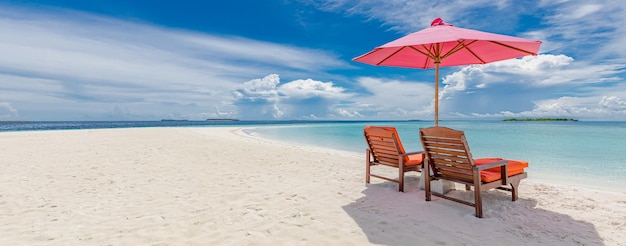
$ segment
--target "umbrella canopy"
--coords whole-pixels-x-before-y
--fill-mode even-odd
[[[389,66],[426,69],[431,68],[436,68],[435,85],[435,125],[438,125],[438,97],[439,67],[455,66],[477,64],[483,64],[530,55],[537,55],[541,41],[484,32],[456,27],[446,23],[440,18],[436,18],[428,28],[405,36],[378,47],[363,55],[352,60],[378,66]]]

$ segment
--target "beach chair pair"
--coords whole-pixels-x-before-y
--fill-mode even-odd
[[[366,183],[370,183],[370,177],[375,177],[394,182],[399,183],[399,192],[404,190],[404,173],[410,171],[420,171],[431,175],[423,175],[425,186],[425,200],[430,202],[432,195],[474,207],[476,217],[483,218],[481,192],[496,188],[511,192],[513,202],[518,199],[518,188],[521,180],[527,177],[527,173],[523,171],[528,166],[528,162],[498,158],[491,158],[473,159],[471,152],[463,131],[438,126],[420,129],[420,139],[424,148],[423,152],[406,153],[399,138],[397,131],[394,127],[366,126],[363,131],[368,147],[366,151]],[[474,201],[465,201],[445,194],[431,191],[431,184],[432,180],[446,180],[465,185],[466,190],[474,189]],[[399,169],[399,179],[394,179],[372,174],[371,166],[380,164]]]

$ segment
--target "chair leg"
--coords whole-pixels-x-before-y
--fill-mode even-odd
[[[475,216],[479,218],[483,217],[482,203],[481,190],[481,184],[480,175],[475,173],[474,176],[474,198]]]
[[[512,201],[516,201],[518,198],[518,188],[521,180],[517,179],[511,182]]]
[[[421,175],[424,177],[424,181],[425,199],[427,201],[431,201],[431,197],[430,178],[430,168],[431,168],[428,162],[428,158],[424,161],[425,173],[426,171],[425,175]]]
[[[475,206],[476,217],[481,218],[483,217],[482,206],[482,201],[480,189],[475,187],[474,194],[475,198],[475,202],[474,206]]]
[[[365,182],[369,184],[370,182],[370,168],[371,164],[370,159],[371,154],[370,153],[370,149],[366,149],[366,163],[365,161],[366,167],[366,177]]]
[[[399,167],[399,190],[400,192],[404,192],[404,163],[403,158],[404,157],[400,156]]]

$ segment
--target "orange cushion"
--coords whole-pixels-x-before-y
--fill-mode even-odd
[[[523,173],[525,168],[528,167],[528,162],[519,160],[508,160],[508,177],[515,175]],[[492,182],[501,179],[500,167],[495,167],[481,171],[481,180],[484,182]],[[505,159],[501,158],[483,158],[474,160],[476,166],[478,166],[499,161]]]
[[[408,155],[405,159],[406,166],[410,166],[419,165],[423,164],[424,154],[410,154],[412,155]]]

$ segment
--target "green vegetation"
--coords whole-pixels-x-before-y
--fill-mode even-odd
[[[506,118],[502,121],[578,121],[577,119],[569,118]]]

